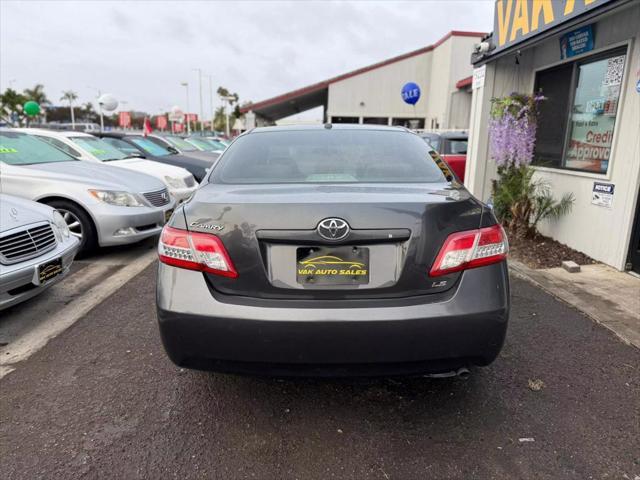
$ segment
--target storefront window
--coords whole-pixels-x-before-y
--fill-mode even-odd
[[[609,167],[611,147],[625,63],[625,54],[618,50],[546,71],[539,72],[536,78],[536,87],[549,99],[542,103],[540,111],[540,126],[537,135],[537,144],[534,164],[544,166],[606,174]]]

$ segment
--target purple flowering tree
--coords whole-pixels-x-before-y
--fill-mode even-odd
[[[492,187],[494,210],[499,220],[515,235],[530,237],[536,235],[538,222],[545,218],[556,218],[568,212],[573,204],[573,195],[566,195],[559,201],[554,200],[548,183],[534,179],[534,171],[530,167],[534,154],[539,103],[546,99],[540,94],[530,95],[513,93],[505,97],[492,99],[491,119],[489,125],[491,158],[495,161],[498,167],[498,179],[493,181]]]
[[[538,104],[545,98],[541,95],[526,95],[514,93],[506,97],[492,99],[491,121],[489,126],[491,153],[492,158],[499,167],[512,167],[529,166],[533,158],[536,133]]]

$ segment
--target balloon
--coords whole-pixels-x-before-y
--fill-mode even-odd
[[[413,105],[417,103],[420,98],[421,92],[420,88],[417,84],[413,82],[409,82],[403,86],[401,91],[401,95],[405,103]]]
[[[102,109],[108,112],[116,110],[118,106],[118,101],[110,94],[104,94],[98,98],[98,102]]]
[[[39,104],[36,102],[31,100],[26,102],[23,107],[23,110],[26,115],[30,117],[33,117],[39,114],[41,110]]]

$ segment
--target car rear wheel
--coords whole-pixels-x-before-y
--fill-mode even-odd
[[[62,200],[53,200],[46,203],[60,212],[69,228],[71,234],[80,240],[80,253],[87,253],[96,247],[96,234],[93,222],[85,210],[73,202]]]

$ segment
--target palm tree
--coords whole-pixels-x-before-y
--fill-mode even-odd
[[[23,92],[24,96],[29,100],[32,100],[43,106],[49,103],[49,101],[44,91],[44,86],[41,84],[37,84],[31,89],[25,89]]]
[[[72,129],[75,129],[75,118],[74,113],[73,102],[78,99],[78,98],[77,94],[73,91],[69,90],[68,91],[64,91],[62,96],[60,100],[63,101],[68,101],[70,109],[71,117]]]
[[[27,100],[33,100],[41,106],[43,120],[46,124],[46,106],[50,103],[44,91],[44,85],[40,84],[36,84],[32,89],[24,89],[23,94]]]

